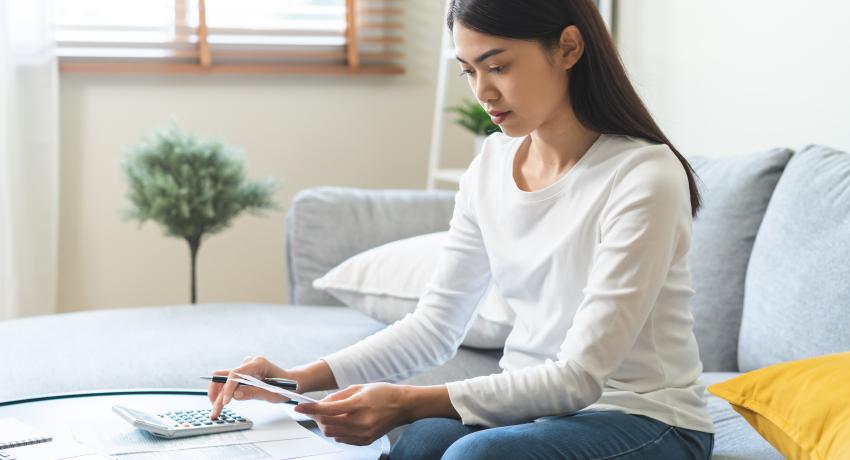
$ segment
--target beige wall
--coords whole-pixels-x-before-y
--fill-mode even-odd
[[[126,206],[125,182],[118,164],[125,150],[174,115],[184,129],[203,135],[211,135],[244,150],[248,178],[275,177],[282,185],[276,199],[286,208],[297,191],[313,186],[330,185],[377,188],[421,188],[425,187],[443,8],[432,0],[409,0],[406,16],[406,75],[399,77],[200,76],[101,76],[65,73],[61,77],[61,189],[59,311],[188,303],[189,261],[186,242],[163,236],[157,224],[149,222],[143,226],[119,220],[118,210]],[[234,220],[232,227],[204,241],[198,261],[199,302],[286,302],[283,210],[263,217],[244,216]],[[451,153],[448,164],[462,164],[471,158],[472,136],[450,125],[445,146]],[[463,82],[455,78],[452,93],[463,94]]]
[[[850,15],[850,2],[839,0],[688,0],[620,0],[619,47],[632,79],[659,123],[679,149],[687,154],[730,155],[781,146],[799,148],[812,142],[850,150],[850,50],[846,23]]]

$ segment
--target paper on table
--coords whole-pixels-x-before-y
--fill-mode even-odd
[[[31,426],[16,419],[10,418],[4,418],[0,420],[0,449],[29,445],[37,443],[50,441],[52,437]]]
[[[300,402],[314,403],[318,401],[310,397],[281,388],[270,385],[263,382],[250,375],[234,373],[241,378],[237,379],[232,379],[243,384],[260,388],[270,392],[282,395],[290,399]]]
[[[99,455],[96,450],[90,447],[71,440],[60,440],[24,446],[3,450],[4,453],[9,454],[14,458],[20,460],[57,460],[72,459],[76,460],[87,459],[108,459],[109,457]]]
[[[314,438],[304,438],[285,441],[274,441],[254,444],[265,451],[273,458],[277,460],[304,457],[342,452],[342,449],[317,436]]]
[[[257,460],[261,459],[265,460],[271,458],[269,454],[253,444],[241,444],[237,445],[233,445],[213,447],[208,447],[157,452],[149,452],[123,455],[116,457],[120,460],[236,460]]]
[[[247,444],[158,452],[151,452],[117,456],[118,460],[271,460],[269,459],[280,460],[341,452],[339,448],[317,437],[274,441]]]
[[[77,441],[112,455],[170,450],[190,449],[204,447],[213,447],[269,441],[279,441],[317,436],[290,418],[286,417],[245,430],[174,439],[159,438],[147,432],[133,427],[122,420],[100,420],[83,423],[73,428],[73,435]]]

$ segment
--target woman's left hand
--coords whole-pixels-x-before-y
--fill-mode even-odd
[[[326,437],[331,437],[339,442],[355,445],[369,445],[394,428],[408,422],[406,417],[409,412],[405,406],[403,386],[386,383],[373,383],[361,385],[353,385],[327,396],[317,403],[299,403],[293,410],[309,416],[316,421]]]

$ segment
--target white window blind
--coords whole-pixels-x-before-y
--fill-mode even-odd
[[[383,74],[402,73],[402,0],[66,0],[53,0],[55,31],[62,70],[153,71],[164,70],[200,72],[378,73]]]

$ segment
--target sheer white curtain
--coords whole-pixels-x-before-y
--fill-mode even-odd
[[[58,252],[58,197],[59,175],[58,136],[58,73],[53,41],[50,0],[0,0],[0,319],[51,313],[56,311]]]

